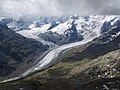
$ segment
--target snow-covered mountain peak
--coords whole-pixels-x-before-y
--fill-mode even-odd
[[[75,20],[79,19],[79,16],[75,14],[73,15],[72,15],[68,18],[71,19],[77,19]]]
[[[119,36],[120,38],[120,26],[117,26],[113,27],[110,31],[105,33],[102,35],[101,34],[100,40],[104,43],[102,44],[106,44],[112,41]]]
[[[41,17],[36,20],[37,19],[25,20],[24,19],[24,18],[18,20],[13,20],[9,19],[1,20],[3,22],[4,20],[4,24],[6,21],[9,28],[10,27],[11,29],[16,31],[16,32],[21,34],[29,38],[33,38],[37,37],[38,38],[42,38],[46,40],[46,41],[50,41],[55,43],[57,42],[61,43],[64,42],[68,43],[70,39],[72,42],[78,41],[84,39],[88,40],[86,39],[94,38],[101,35],[103,33],[111,29],[116,26],[120,25],[120,16],[112,15],[97,15],[83,16],[73,15],[71,16],[53,17]]]
[[[29,24],[29,28],[32,29],[38,27],[40,27],[41,26],[39,22],[40,21],[34,21],[30,26]]]

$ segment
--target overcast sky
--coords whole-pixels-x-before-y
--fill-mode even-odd
[[[72,14],[85,15],[97,14],[112,15],[119,15],[120,13],[120,0],[0,0],[0,16],[8,16],[12,17],[29,16],[59,16]]]

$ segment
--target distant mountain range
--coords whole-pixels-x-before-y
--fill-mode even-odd
[[[116,15],[110,16],[95,15],[85,16],[80,16],[75,15],[71,16],[55,17],[42,17],[36,20],[37,19],[31,18],[29,19],[21,18],[17,20],[10,18],[5,18],[1,20],[1,23],[7,24],[9,28],[10,28],[20,34],[28,38],[32,38],[37,39],[39,38],[45,40],[45,41],[49,41],[55,44],[60,45],[64,44],[69,43],[80,41],[86,39],[94,38],[111,29],[111,28],[116,26],[120,24],[120,16],[114,16]]]

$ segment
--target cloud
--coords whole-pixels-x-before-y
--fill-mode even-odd
[[[0,11],[1,15],[3,15],[8,16],[6,15],[15,16],[13,17],[18,16],[18,17],[21,16],[26,16],[33,15],[40,16],[47,15],[51,15],[56,16],[54,15],[59,14],[58,9],[57,9],[59,6],[59,4],[57,4],[56,0],[4,0],[4,1],[2,0],[0,4]]]
[[[119,7],[120,0],[113,0],[115,1],[111,0],[86,0],[87,4],[88,2],[89,8],[91,8],[93,10],[93,14],[97,14],[108,15],[119,15],[120,13],[120,5]]]
[[[110,14],[119,15],[120,13],[120,7],[119,5],[120,1],[118,0],[87,0],[0,0],[0,16],[9,16],[13,17],[28,16],[59,16],[73,14],[84,15],[97,14],[112,15]]]

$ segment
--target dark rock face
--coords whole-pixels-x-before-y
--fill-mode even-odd
[[[76,53],[76,55],[72,57],[71,57],[67,60],[80,60],[84,58],[89,58],[94,59],[109,52],[114,51],[120,49],[120,44],[119,46],[120,42],[120,35],[118,35],[120,31],[120,27],[117,27],[113,29],[106,33],[95,39],[91,42],[84,45],[83,46],[84,50],[83,48],[83,51]]]
[[[8,24],[14,21],[13,20],[12,18],[5,18],[7,19],[2,19],[0,22],[0,23],[4,24]]]
[[[58,24],[54,24],[49,28],[47,29],[50,30],[55,27],[59,25]]]
[[[104,23],[101,29],[101,33],[103,33],[107,31],[112,27],[110,22],[104,22]]]
[[[31,39],[28,39],[18,34],[17,34],[9,29],[5,24],[0,24],[0,68],[1,66],[0,71],[0,77],[9,75],[11,73],[15,70],[16,70],[16,68],[19,64],[24,62],[27,61],[33,61],[45,51],[48,49],[48,46],[46,46],[41,43]],[[26,68],[28,66],[30,66],[26,64]],[[30,56],[33,56],[31,59]]]
[[[59,45],[61,45],[74,42],[83,40],[83,39],[82,35],[78,35],[77,28],[76,30],[76,26],[73,21],[71,28],[67,29],[64,33],[63,35],[57,34],[59,33],[49,31],[43,34],[41,34],[43,33],[39,34],[39,37],[47,41],[49,41]],[[56,26],[57,25],[53,26],[55,25],[51,26],[48,30]]]
[[[71,43],[76,41],[80,41],[83,40],[83,37],[78,35],[77,29],[76,28],[74,24],[75,23],[73,23],[71,28],[67,30],[66,29],[65,36],[62,40],[61,42],[63,42],[63,44],[67,43]]]
[[[113,28],[111,27],[119,26],[120,24],[120,20],[118,19],[117,21],[116,18],[115,18],[109,21],[105,21],[101,28],[101,33],[107,32],[109,30]],[[116,21],[115,22],[115,20],[116,20]]]

